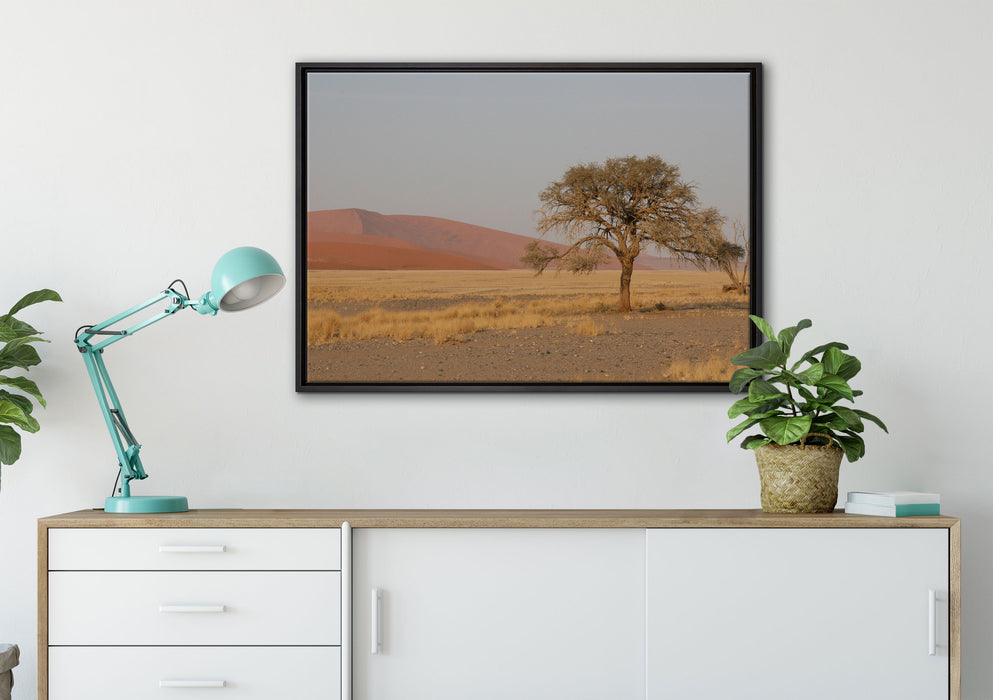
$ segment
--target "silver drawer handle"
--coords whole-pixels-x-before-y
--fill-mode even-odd
[[[226,611],[226,605],[171,605],[163,604],[158,606],[159,612],[166,613],[222,613]]]
[[[225,545],[159,545],[159,553],[222,553],[226,551]]]
[[[226,681],[222,680],[159,680],[159,688],[222,688],[226,687]]]

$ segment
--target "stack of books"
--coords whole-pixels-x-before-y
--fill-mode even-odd
[[[892,517],[931,515],[940,515],[940,494],[905,491],[875,492],[848,492],[845,512],[850,514],[869,515]]]

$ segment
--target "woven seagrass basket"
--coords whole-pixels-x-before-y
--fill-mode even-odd
[[[833,441],[827,445],[785,445],[769,444],[756,448],[755,452],[761,483],[761,503],[763,511],[783,513],[820,513],[833,511],[837,503],[840,462],[844,454],[842,449],[834,445]]]

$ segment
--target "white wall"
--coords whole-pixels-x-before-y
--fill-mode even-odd
[[[863,361],[864,406],[886,419],[892,434],[870,433],[868,457],[843,469],[841,489],[903,488],[941,491],[944,511],[964,518],[964,688],[968,699],[993,698],[993,475],[988,417],[992,292],[984,274],[993,255],[993,10],[988,0],[798,2],[791,0],[455,1],[105,0],[18,3],[2,0],[0,10],[0,305],[43,285],[59,289],[66,303],[36,307],[25,318],[49,333],[43,365],[32,372],[49,399],[41,433],[26,439],[23,459],[3,472],[0,511],[0,639],[22,644],[15,698],[35,697],[35,519],[99,504],[112,487],[114,459],[81,362],[70,340],[76,326],[108,317],[182,276],[198,296],[216,258],[231,246],[249,243],[270,249],[291,271],[294,252],[294,61],[312,60],[748,60],[766,64],[766,311],[776,326],[811,317],[808,340],[845,339]],[[219,318],[178,317],[114,348],[108,359],[158,493],[186,493],[195,507],[759,507],[753,456],[723,442],[729,397],[722,395],[455,396],[435,395],[299,395],[293,392],[293,295],[289,290],[253,313]]]

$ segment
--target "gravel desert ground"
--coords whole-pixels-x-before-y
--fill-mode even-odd
[[[511,383],[666,383],[726,381],[734,369],[727,360],[748,346],[748,297],[721,291],[726,278],[721,273],[694,271],[637,271],[634,279],[635,311],[624,313],[615,312],[617,272],[603,271],[585,275],[547,273],[539,277],[528,271],[311,271],[308,276],[306,379],[308,383],[464,384]]]

